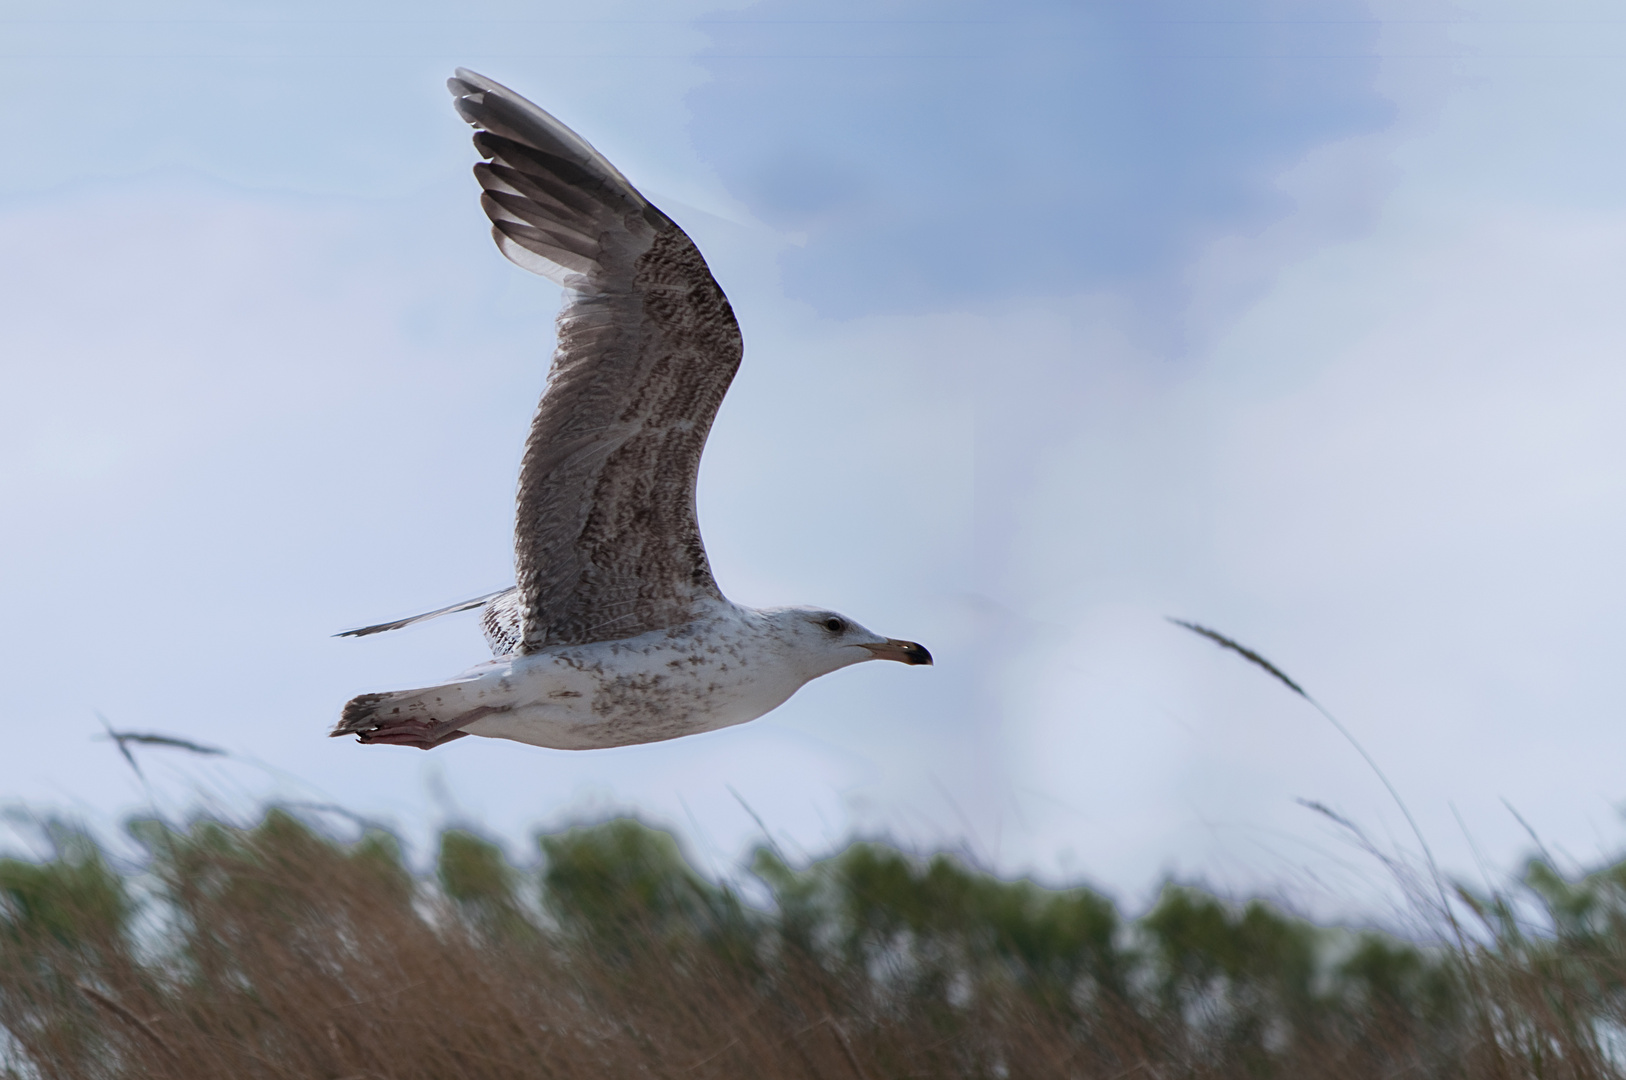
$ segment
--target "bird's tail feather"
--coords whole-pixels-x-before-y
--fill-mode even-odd
[[[464,736],[463,727],[483,717],[503,710],[502,706],[476,705],[464,685],[452,683],[428,688],[358,695],[345,705],[339,721],[329,735],[334,737],[355,734],[360,742],[410,746],[427,750]]]

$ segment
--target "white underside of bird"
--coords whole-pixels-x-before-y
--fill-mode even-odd
[[[430,746],[464,733],[568,750],[596,749],[667,740],[744,723],[775,709],[810,680],[855,663],[884,657],[914,664],[910,643],[887,639],[846,621],[838,634],[825,625],[839,616],[813,608],[750,609],[723,600],[710,604],[708,613],[690,623],[621,640],[562,647],[487,661],[436,687],[358,696],[346,709],[344,723],[375,725],[380,734],[368,741]]]

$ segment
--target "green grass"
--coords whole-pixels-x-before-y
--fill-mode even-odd
[[[343,842],[275,809],[250,829],[201,820],[179,829],[149,820],[130,827],[148,852],[144,864],[120,870],[88,835],[53,826],[54,856],[0,861],[0,1062],[16,1078],[266,1077],[337,1078],[658,1077],[1617,1077],[1606,1040],[1626,1022],[1626,866],[1570,881],[1534,861],[1518,894],[1458,897],[1479,919],[1460,940],[1442,926],[1438,945],[1309,924],[1260,901],[1232,904],[1192,887],[1169,885],[1149,912],[1132,920],[1088,888],[1051,890],[983,875],[950,856],[918,857],[865,842],[801,869],[759,850],[752,868],[774,900],[761,910],[691,869],[672,836],[627,819],[541,837],[535,867],[513,867],[494,844],[456,829],[441,835],[434,873],[415,877],[387,834]]]

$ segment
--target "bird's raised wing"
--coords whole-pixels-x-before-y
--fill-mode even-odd
[[[570,292],[558,318],[558,346],[523,458],[518,495],[516,563],[525,653],[548,646],[625,638],[690,621],[701,598],[719,598],[695,518],[695,485],[704,441],[741,358],[741,335],[729,304],[691,240],[583,139],[521,96],[472,72],[460,68],[449,82],[459,113],[478,130],[473,142],[485,161],[474,166],[497,245],[510,261],[560,283]]]

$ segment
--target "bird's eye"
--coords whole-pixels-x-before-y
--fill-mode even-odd
[[[835,616],[831,616],[824,619],[822,624],[825,629],[832,633],[839,633],[845,630],[846,624],[844,620]]]

